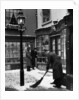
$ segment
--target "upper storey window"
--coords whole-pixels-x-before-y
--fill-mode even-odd
[[[5,25],[9,24],[13,14],[13,12],[16,18],[18,13],[21,9],[6,9],[5,12]]]
[[[50,19],[50,9],[42,9],[43,21],[43,23],[49,21]]]

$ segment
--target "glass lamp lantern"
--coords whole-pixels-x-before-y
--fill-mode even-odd
[[[18,13],[17,20],[18,25],[22,27],[25,23],[25,17],[23,16],[23,12],[21,11]]]

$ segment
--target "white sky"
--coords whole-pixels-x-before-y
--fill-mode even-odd
[[[54,9],[52,12],[52,19],[53,21],[57,21],[58,19],[58,21],[64,17],[66,14],[67,16],[67,9]]]

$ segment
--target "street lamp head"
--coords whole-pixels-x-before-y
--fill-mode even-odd
[[[25,23],[25,17],[23,16],[23,12],[21,11],[18,13],[17,20],[19,26],[23,26]]]

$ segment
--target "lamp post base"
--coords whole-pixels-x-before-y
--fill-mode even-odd
[[[20,86],[24,86],[24,70],[20,70]]]

